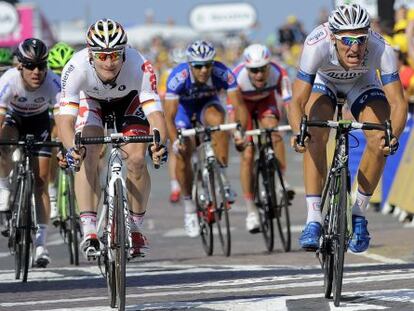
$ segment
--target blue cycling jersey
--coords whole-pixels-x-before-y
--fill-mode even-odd
[[[230,91],[237,89],[236,78],[230,69],[222,63],[214,60],[210,79],[204,84],[200,84],[196,83],[192,74],[188,63],[182,63],[176,66],[169,75],[167,82],[167,88],[166,99],[179,99],[179,103],[184,106],[193,105],[203,105],[206,103],[213,101],[218,100],[218,93],[222,90]]]

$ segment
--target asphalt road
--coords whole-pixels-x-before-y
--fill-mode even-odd
[[[239,162],[237,153],[232,153],[228,174],[235,189],[239,194],[238,199],[230,212],[232,233],[232,254],[229,258],[223,257],[217,238],[213,256],[206,257],[199,238],[192,239],[185,236],[183,228],[183,209],[180,204],[172,205],[168,202],[169,184],[166,168],[157,171],[151,170],[153,188],[145,224],[151,248],[150,254],[144,259],[128,264],[127,279],[127,310],[349,310],[414,310],[414,244],[413,235],[414,227],[401,224],[394,217],[369,210],[368,215],[372,243],[368,251],[358,255],[347,253],[343,290],[343,302],[339,308],[334,307],[332,301],[323,298],[323,278],[318,261],[314,254],[301,251],[296,240],[306,218],[303,184],[301,156],[289,151],[288,182],[297,190],[297,195],[290,209],[293,235],[292,252],[283,253],[277,238],[274,253],[266,253],[261,234],[252,235],[245,231],[245,216],[239,182]],[[32,269],[29,273],[29,280],[27,284],[14,280],[13,259],[9,254],[5,238],[0,238],[0,310],[111,310],[108,306],[106,284],[96,263],[82,260],[79,267],[70,266],[66,247],[57,229],[52,229],[48,237],[52,262],[47,269]]]

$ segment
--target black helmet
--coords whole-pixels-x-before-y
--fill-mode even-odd
[[[16,55],[19,62],[23,64],[32,63],[42,63],[47,61],[48,55],[48,50],[45,44],[41,40],[34,38],[29,38],[20,43],[16,51]]]

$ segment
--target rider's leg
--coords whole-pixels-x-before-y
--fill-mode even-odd
[[[50,201],[50,218],[52,219],[56,219],[58,215],[57,202],[57,183],[56,179],[58,170],[57,158],[56,157],[57,152],[56,148],[52,148],[52,154],[50,160],[48,189]],[[54,139],[57,137],[57,127],[53,123],[51,134],[51,138]]]
[[[219,131],[212,134],[212,143],[215,154],[220,163],[227,167],[228,161],[228,155],[229,145],[228,147],[229,137],[228,132],[224,131]],[[203,122],[205,125],[212,126],[223,124],[225,120],[225,115],[224,111],[221,106],[215,105],[209,105],[203,109]]]
[[[177,161],[176,156],[173,151],[172,149],[172,145],[173,144],[169,143],[168,150],[169,154],[168,157],[168,168],[170,180],[170,201],[173,203],[178,202],[180,197],[181,188],[176,175],[176,169]]]
[[[9,208],[8,204],[8,200],[10,193],[9,175],[13,165],[12,160],[12,153],[15,148],[8,146],[2,146],[0,149],[0,211],[7,211]],[[18,133],[17,128],[6,125],[4,125],[0,132],[0,139],[18,139]]]

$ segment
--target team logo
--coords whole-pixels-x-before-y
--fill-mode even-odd
[[[314,34],[311,35],[308,39],[306,43],[308,44],[306,45],[313,45],[322,40],[326,38],[328,34],[327,30],[324,28],[322,28]]]
[[[19,102],[26,102],[27,100],[28,99],[24,97],[20,97],[16,100]]]
[[[36,103],[40,103],[45,101],[45,98],[44,97],[41,97],[34,99],[35,104]]]
[[[124,85],[120,85],[118,88],[119,91],[124,91],[126,88],[126,86]]]

